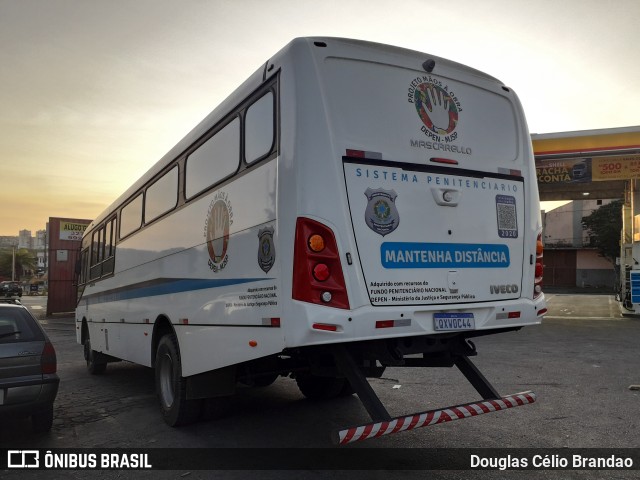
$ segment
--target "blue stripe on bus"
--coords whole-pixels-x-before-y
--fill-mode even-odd
[[[144,282],[88,295],[83,298],[86,305],[119,301],[194,291],[206,289],[222,287],[273,279],[267,278],[248,278],[226,279],[185,279],[164,278],[155,280]]]

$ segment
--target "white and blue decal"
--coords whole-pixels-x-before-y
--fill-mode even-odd
[[[506,268],[510,266],[509,249],[506,245],[498,244],[466,244],[442,243],[393,242],[383,242],[380,248],[382,266],[387,269],[422,268]]]
[[[389,234],[398,228],[400,217],[395,202],[398,194],[393,190],[375,189],[367,188],[365,195],[368,200],[365,212],[365,220],[370,229],[379,234],[384,236]]]

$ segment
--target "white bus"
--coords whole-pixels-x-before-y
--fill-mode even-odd
[[[546,311],[542,290],[542,249],[538,194],[530,139],[521,104],[512,90],[484,73],[432,55],[369,42],[332,38],[298,38],[273,56],[89,226],[83,238],[76,323],[90,373],[102,373],[109,361],[124,360],[155,368],[156,385],[164,420],[173,427],[196,419],[206,399],[231,396],[238,383],[265,386],[281,376],[293,376],[305,397],[324,398],[357,393],[376,425],[341,434],[341,443],[409,428],[409,417],[392,420],[365,378],[381,375],[386,366],[457,366],[494,410],[536,400],[531,392],[510,400],[501,398],[467,358],[477,353],[469,338],[537,325]],[[483,404],[468,404],[462,416],[484,413]],[[437,414],[439,422],[460,414],[446,409]]]

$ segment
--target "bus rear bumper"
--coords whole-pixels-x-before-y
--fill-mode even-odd
[[[286,318],[296,318],[294,322],[287,322],[286,347],[291,348],[336,343],[353,342],[391,338],[458,333],[468,334],[469,337],[540,324],[546,311],[544,297],[536,299],[518,299],[491,304],[475,303],[461,306],[445,305],[434,305],[391,307],[364,306],[348,311],[293,301],[294,309]],[[451,324],[451,328],[443,329],[437,320],[438,315],[447,315],[460,312],[467,321]]]

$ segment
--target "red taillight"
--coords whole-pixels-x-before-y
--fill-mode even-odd
[[[301,217],[297,219],[294,252],[294,264],[292,297],[297,300],[344,309],[350,308],[339,254],[335,237],[331,229],[316,221]]]
[[[325,264],[321,263],[316,265],[313,269],[313,277],[317,280],[321,282],[323,282],[327,280],[330,276],[330,271],[329,267]]]
[[[375,328],[379,329],[380,328],[393,328],[394,326],[394,320],[379,320],[381,321],[376,321],[375,326]]]
[[[57,363],[56,354],[55,350],[53,346],[50,342],[46,342],[43,349],[41,356],[41,374],[52,374],[56,373],[57,369]]]
[[[347,149],[346,151],[346,155],[350,157],[363,158],[365,158],[365,152],[361,150]]]
[[[540,263],[536,263],[535,268],[535,277],[538,278],[542,277],[543,275],[543,265]]]
[[[445,158],[432,157],[430,160],[431,162],[444,164],[457,165],[460,163],[457,160]]]
[[[533,298],[539,297],[542,293],[543,273],[543,251],[542,234],[539,234],[537,238],[536,245],[536,259],[535,263],[534,284]]]
[[[337,332],[338,330],[338,326],[336,325],[314,323],[312,327],[317,330],[328,331]]]

